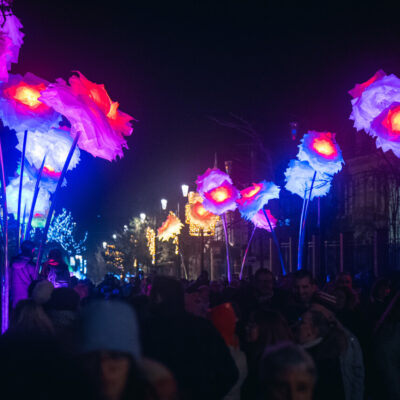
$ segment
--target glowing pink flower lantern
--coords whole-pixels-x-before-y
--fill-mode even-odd
[[[88,152],[94,156],[103,158],[110,161],[123,156],[122,147],[128,148],[124,137],[130,135],[133,130],[131,122],[134,118],[118,110],[119,104],[111,100],[103,85],[96,84],[88,80],[79,71],[77,75],[73,75],[69,80],[69,86],[63,79],[58,79],[56,83],[51,85],[42,93],[40,100],[52,107],[68,119],[71,125],[71,134],[73,138],[80,132],[80,137],[78,143],[79,148]]]
[[[297,157],[300,161],[306,161],[316,171],[320,173],[332,175],[340,171],[344,163],[341,150],[335,139],[335,134],[328,132],[322,132],[310,131],[304,135],[299,146],[299,151]]]
[[[28,73],[23,76],[10,74],[8,82],[0,85],[0,116],[4,125],[18,132],[31,131],[47,132],[50,128],[58,126],[61,116],[56,111],[39,100],[41,92],[46,89],[48,82],[38,77],[31,73]]]
[[[172,212],[170,212],[166,220],[158,230],[158,234],[157,236],[160,241],[166,241],[179,235],[183,226],[183,225],[178,217]]]
[[[256,228],[264,229],[270,232],[271,232],[270,226],[264,214],[263,209],[261,209],[256,213],[255,213],[251,219],[251,220]],[[264,211],[268,214],[267,215],[270,222],[273,230],[276,226],[277,220],[271,213],[268,209]]]
[[[4,16],[4,13],[0,13],[0,82],[8,82],[8,72],[11,68],[11,64],[18,62],[20,46],[22,46],[24,34],[20,30],[23,26],[17,17],[13,14]]]
[[[272,182],[263,181],[259,183],[253,183],[253,185],[241,191],[240,190],[241,197],[237,200],[238,208],[242,216],[247,219],[251,220],[253,216],[267,204],[270,200],[275,199],[279,197],[280,188]]]
[[[233,211],[238,207],[236,202],[240,197],[240,192],[235,188],[229,175],[216,168],[207,170],[203,175],[199,176],[196,182],[197,184],[197,190],[204,200],[203,205],[205,209],[216,215],[221,215],[228,211]]]

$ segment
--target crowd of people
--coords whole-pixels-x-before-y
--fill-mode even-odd
[[[371,281],[353,281],[351,274],[341,273],[329,282],[319,283],[304,269],[277,279],[268,269],[261,268],[241,281],[235,276],[229,284],[226,280],[210,281],[206,271],[193,282],[159,275],[133,278],[127,284],[108,274],[98,286],[89,281],[69,277],[68,269],[59,250],[51,251],[36,280],[33,243],[24,242],[20,254],[11,265],[13,307],[9,330],[0,338],[1,382],[0,389],[6,398],[57,399],[93,399],[116,400],[128,399],[193,400],[216,399],[325,400],[400,399],[400,281],[396,275]]]

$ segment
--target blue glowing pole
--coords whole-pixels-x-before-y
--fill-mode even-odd
[[[229,241],[227,228],[226,215],[224,214],[223,213],[222,218],[225,236],[226,251],[227,267],[227,276],[229,284],[231,283],[231,273],[230,266],[229,247]]]
[[[278,252],[278,254],[280,261],[282,272],[283,275],[286,275],[286,270],[285,270],[283,258],[279,243],[279,242],[276,235],[271,223],[268,217],[267,213],[263,207],[263,212],[266,219],[269,225],[271,233],[272,236],[276,247]]]
[[[3,155],[2,148],[0,140],[0,157],[1,179],[3,207],[3,239],[4,253],[1,287],[2,315],[2,321],[1,332],[4,333],[8,329],[9,319],[9,271],[8,248],[8,212],[7,205],[6,186]]]
[[[248,242],[247,247],[244,254],[241,267],[240,275],[239,279],[242,280],[243,273],[245,262],[249,248],[253,238],[255,232],[257,228],[254,224],[254,227],[251,234],[250,238]]]
[[[21,158],[20,173],[19,192],[18,199],[17,220],[17,251],[19,250],[20,242],[20,236],[22,233],[20,230],[21,207],[21,202],[23,186],[23,177],[24,171],[25,157],[26,147],[28,132],[29,131],[25,130],[24,135],[23,146]]]
[[[302,269],[302,262],[304,242],[305,232],[306,221],[308,212],[309,204],[311,201],[312,192],[314,185],[316,177],[317,172],[315,170],[311,185],[308,198],[308,200],[305,192],[305,194],[303,202],[303,207],[301,220],[299,237],[298,250],[298,270]]]
[[[29,240],[31,228],[31,226],[34,214],[34,211],[36,203],[40,188],[40,182],[46,158],[46,154],[45,156],[40,167],[38,174],[35,186],[35,188],[32,200],[29,217],[25,232],[25,236],[26,240]]]
[[[47,239],[47,235],[52,217],[53,213],[55,209],[56,200],[63,182],[71,160],[81,134],[81,132],[77,132],[76,136],[68,154],[59,179],[57,185],[56,189],[53,196],[48,215],[46,220],[46,224],[43,232],[43,236],[41,242],[38,253],[35,275],[37,279],[39,275],[39,270],[42,256],[45,244]]]
[[[26,205],[25,203],[24,208],[23,217],[21,225],[21,230],[20,247],[25,238],[25,230],[26,212]]]

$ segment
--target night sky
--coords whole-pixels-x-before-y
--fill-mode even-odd
[[[347,92],[355,83],[367,80],[378,68],[400,75],[400,38],[399,9],[380,2],[372,6],[365,2],[354,3],[326,2],[311,3],[267,2],[263,5],[244,1],[159,2],[112,1],[108,2],[61,0],[15,1],[14,10],[24,25],[25,41],[21,51],[19,64],[14,66],[14,73],[31,72],[50,81],[60,77],[67,79],[73,70],[79,70],[95,83],[104,83],[112,99],[119,102],[121,110],[133,115],[138,121],[128,143],[130,149],[122,160],[111,163],[85,154],[78,168],[67,176],[68,186],[64,191],[61,205],[71,210],[82,228],[94,234],[106,237],[126,223],[130,217],[144,211],[151,214],[163,196],[175,203],[182,183],[192,184],[197,176],[213,164],[214,152],[218,152],[222,167],[233,145],[247,141],[244,135],[217,125],[209,117],[226,118],[231,111],[253,123],[275,156],[277,180],[282,176],[284,166],[296,153],[288,147],[290,121],[297,120],[302,133],[309,129],[335,131],[342,147],[347,147],[354,128],[348,118],[350,111],[350,97]]]

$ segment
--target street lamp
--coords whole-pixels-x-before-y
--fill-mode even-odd
[[[185,184],[181,185],[181,186],[183,197],[187,197],[188,196],[189,186]]]
[[[102,245],[103,245],[103,249],[106,249],[107,247],[107,242],[103,242]]]
[[[166,210],[167,208],[167,200],[165,199],[161,199],[161,204],[162,210]]]
[[[146,214],[144,213],[140,213],[140,216],[141,222],[145,222],[146,216]]]
[[[116,236],[118,235],[114,234],[112,236],[114,240],[118,237]]]
[[[124,225],[124,231],[125,233],[128,229],[128,226],[126,225]]]

